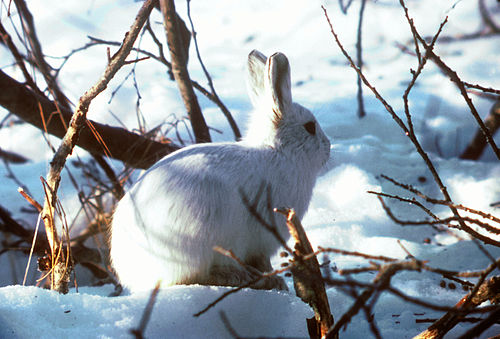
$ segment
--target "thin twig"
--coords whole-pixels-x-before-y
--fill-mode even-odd
[[[474,84],[467,82],[463,81],[464,86],[468,87],[469,88],[476,89],[482,92],[486,93],[490,93],[498,95],[500,95],[500,90],[489,87],[485,87],[478,84]]]
[[[25,0],[14,0],[19,13],[22,26],[27,38],[35,65],[42,74],[48,87],[50,93],[53,94],[56,103],[62,107],[66,108],[70,108],[70,102],[63,92],[60,88],[56,80],[51,73],[52,68],[46,61],[36,31],[33,17],[26,4]]]
[[[469,108],[473,116],[476,120],[487,141],[490,145],[493,151],[500,161],[500,152],[490,133],[486,127],[480,116],[468,95],[467,91],[463,82],[460,78],[457,73],[444,63],[440,57],[434,53],[433,49],[433,45],[429,45],[419,34],[415,29],[415,35],[425,49],[426,50],[426,54],[450,79],[458,88],[461,94]],[[408,10],[405,4],[404,5],[404,0],[400,0],[400,3],[404,10],[409,19],[408,13],[407,15]],[[414,23],[411,21],[408,22],[412,25]]]
[[[263,191],[266,187],[265,183],[262,183],[258,190],[253,203],[251,202],[242,189],[240,189],[240,195],[244,204],[247,208],[250,213],[259,223],[261,225],[267,230],[273,234],[273,235],[279,242],[288,253],[293,253],[293,250],[288,246],[287,242],[283,238],[278,231],[276,224],[272,224],[268,223],[258,211],[257,209],[258,203],[260,198],[263,193]],[[269,200],[268,205],[272,203]],[[270,213],[273,211],[269,211]]]
[[[405,16],[410,26],[412,33],[413,38],[415,42],[415,51],[417,56],[418,62],[418,67],[416,71],[411,70],[413,76],[405,91],[403,95],[404,109],[407,119],[407,123],[411,134],[415,135],[412,119],[410,113],[408,99],[410,93],[418,78],[427,62],[429,56],[427,51],[423,58],[421,55],[419,50],[418,39],[418,33],[414,24],[413,19],[409,17],[408,10],[404,7],[405,12]],[[438,37],[447,21],[447,17],[441,24],[436,34],[433,36],[431,44],[429,46],[431,51],[433,49]]]
[[[329,253],[327,252],[335,253],[343,255],[355,256],[371,260],[378,260],[386,262],[394,262],[398,260],[398,259],[382,256],[376,256],[363,253],[355,251],[349,251],[332,248],[324,248],[320,246],[319,245],[317,253],[315,254],[322,253]]]
[[[178,16],[176,12],[175,5],[173,0],[160,0],[160,5],[170,53],[172,66],[172,71],[180,91],[182,99],[186,108],[197,143],[210,142],[211,139],[209,131],[196,96],[194,92],[187,67],[188,55],[188,48],[182,38],[181,29],[184,24]]]
[[[136,329],[130,329],[130,333],[135,336],[136,339],[144,339],[144,333],[152,313],[160,288],[161,283],[162,282],[158,281],[155,286],[150,295],[146,306],[142,314],[140,322]]]
[[[373,285],[363,291],[359,297],[347,312],[343,314],[341,318],[336,323],[329,331],[328,335],[333,334],[337,334],[343,326],[350,322],[351,318],[355,316],[372,296],[377,291],[388,289],[392,277],[398,272],[402,270],[415,270],[419,271],[421,269],[421,265],[418,261],[412,260],[414,261],[409,261],[392,263],[381,266],[376,278],[373,281]]]
[[[32,89],[38,93],[41,93],[41,91],[38,87],[30,74],[27,69],[24,61],[25,57],[21,55],[16,46],[13,42],[11,37],[6,30],[0,21],[0,41],[10,50],[16,61],[17,66],[19,67],[24,77],[26,82]]]
[[[426,201],[433,204],[437,204],[447,206],[452,206],[457,209],[462,210],[466,212],[478,215],[484,218],[500,224],[500,218],[488,213],[471,208],[460,204],[456,204],[443,200],[435,199],[428,196],[423,193],[414,187],[413,186],[401,183],[392,178],[382,174],[381,177],[389,181],[395,185],[409,191],[414,194]],[[378,193],[372,192],[376,194]]]
[[[361,0],[358,23],[357,34],[356,50],[357,54],[357,65],[360,70],[363,68],[362,49],[362,26],[364,10],[365,10],[366,0]],[[358,92],[357,90],[358,110],[358,117],[363,118],[366,114],[364,104],[362,88],[362,83],[361,78],[358,74],[357,80]]]
[[[381,102],[393,119],[403,131],[406,136],[408,137],[415,147],[417,151],[426,164],[445,199],[447,201],[451,203],[452,201],[447,189],[440,177],[435,167],[429,157],[420,144],[415,134],[413,134],[395,112],[392,107],[369,82],[361,71],[356,65],[341,43],[333,28],[333,26],[328,16],[326,8],[322,6],[324,13],[332,34],[338,46],[348,61],[350,65],[357,73],[361,78],[363,82],[374,94],[377,99]],[[450,206],[452,212],[459,220],[459,224],[465,228],[464,222],[460,220],[460,215],[454,207]]]
[[[190,6],[191,0],[187,0],[187,14],[191,27],[192,35],[195,47],[196,54],[203,71],[207,80],[212,96],[216,104],[217,104],[228,121],[233,132],[236,140],[240,140],[242,136],[240,131],[235,121],[230,112],[227,108],[222,102],[217,94],[211,77],[202,60],[198,45],[197,36],[192,19],[191,14],[191,10]]]

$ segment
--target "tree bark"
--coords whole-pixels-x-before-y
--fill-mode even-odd
[[[176,12],[173,0],[160,0],[160,7],[163,15],[164,25],[166,31],[167,41],[171,57],[172,72],[176,81],[189,117],[195,138],[197,143],[207,142],[211,142],[211,137],[196,96],[193,89],[187,68],[188,53],[185,44],[182,38],[179,19]]]
[[[475,160],[479,159],[487,145],[487,141],[483,132],[480,128],[476,133],[474,138],[466,149],[459,158],[463,159]],[[500,99],[496,101],[496,102],[491,109],[489,115],[485,118],[484,124],[489,131],[492,137],[500,127]]]
[[[119,160],[135,168],[148,168],[163,156],[181,148],[173,143],[160,143],[121,128],[109,126],[88,120],[86,127],[81,130],[77,145],[91,153],[105,155],[105,149],[88,126],[90,123],[102,139],[102,143],[106,146],[112,158]],[[59,106],[60,115],[55,103],[47,98],[37,94],[26,86],[10,77],[0,70],[0,105],[23,120],[48,133],[60,138],[64,136],[73,113]]]
[[[307,319],[307,325],[310,338],[325,338],[338,339],[337,333],[329,333],[330,328],[334,325],[334,319],[331,313],[329,303],[319,265],[317,258],[300,221],[295,214],[295,210],[276,210],[287,216],[287,224],[290,233],[295,242],[294,253],[294,264],[291,269],[295,288],[297,296],[310,305],[315,314],[314,318]],[[306,261],[304,257],[310,257]]]
[[[429,327],[429,328],[413,338],[414,339],[432,339],[443,338],[446,333],[447,333],[463,319],[467,313],[466,310],[471,310],[488,300],[494,303],[498,303],[500,291],[500,277],[496,276],[484,282],[479,288],[476,294],[474,295],[469,294],[461,299],[455,306],[455,309],[447,313]]]

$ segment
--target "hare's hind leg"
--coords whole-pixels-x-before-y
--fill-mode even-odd
[[[276,275],[274,275],[263,279],[256,284],[255,288],[262,289],[266,289],[289,290],[283,278]],[[272,272],[273,270],[271,263],[269,258],[263,255],[258,256],[254,256],[247,259],[246,262],[248,265],[256,269],[258,275],[260,272],[265,273]]]
[[[257,277],[243,267],[234,266],[230,265],[213,265],[210,269],[206,282],[208,285],[225,286],[241,286],[249,283]]]
[[[208,278],[202,284],[221,286],[240,286],[247,285],[257,280],[257,282],[248,286],[255,289],[267,289],[288,290],[287,286],[282,278],[277,276],[274,276],[258,279],[262,275],[261,271],[256,269],[252,266],[250,264],[248,268],[229,265],[215,265],[211,267]],[[271,267],[270,262],[268,267]]]

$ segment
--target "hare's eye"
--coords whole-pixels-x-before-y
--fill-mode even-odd
[[[314,135],[316,134],[316,125],[314,121],[309,121],[311,122],[308,122],[303,125],[306,130],[309,134]]]

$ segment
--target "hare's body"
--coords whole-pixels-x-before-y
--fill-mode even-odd
[[[269,185],[272,206],[293,206],[300,218],[305,213],[315,178],[294,175],[301,180],[290,182],[284,172],[300,170],[289,165],[286,157],[265,148],[259,148],[238,144],[211,144],[186,148],[163,159],[147,172],[123,199],[116,210],[114,224],[121,226],[113,229],[112,255],[114,265],[122,281],[132,289],[151,288],[159,278],[166,285],[185,283],[204,283],[220,285],[216,277],[210,277],[210,267],[230,266],[232,270],[240,274],[238,264],[213,250],[214,245],[230,250],[239,258],[254,265],[260,271],[270,270],[269,257],[275,253],[279,245],[275,238],[249,212],[242,199],[243,195],[251,202],[259,198],[260,205],[258,210],[269,223],[269,213],[266,209],[267,189],[259,196],[255,196],[258,188],[263,184]],[[287,230],[281,218],[276,218],[282,238],[287,238]],[[244,187],[252,187],[250,193]]]
[[[284,218],[273,215],[269,207],[293,207],[300,219],[306,213],[318,171],[329,157],[329,143],[309,111],[301,106],[291,102],[291,97],[285,97],[289,82],[283,85],[283,79],[278,79],[278,86],[282,86],[274,98],[276,106],[267,109],[272,111],[261,117],[255,116],[250,129],[250,137],[241,142],[194,145],[180,150],[165,157],[146,172],[119,203],[114,216],[111,238],[111,260],[122,284],[132,290],[151,289],[159,279],[163,286],[187,283],[222,285],[237,285],[247,283],[255,279],[256,275],[233,260],[213,250],[216,245],[230,251],[247,264],[261,272],[271,271],[270,257],[278,250],[279,241],[250,213],[248,203],[256,205],[256,211],[267,223],[276,225],[281,237],[287,239],[288,233]],[[250,71],[265,73],[261,53],[250,55]],[[271,278],[258,283],[257,288],[286,288],[281,279]],[[279,110],[293,110],[293,114],[285,112],[278,118]],[[265,137],[257,137],[260,131],[264,131]],[[264,86],[265,80],[255,85]],[[252,88],[261,100],[257,89]]]

